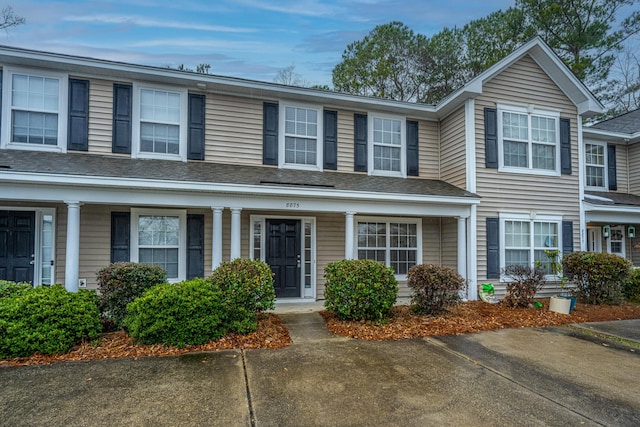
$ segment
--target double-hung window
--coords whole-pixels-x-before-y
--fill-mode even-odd
[[[134,84],[134,127],[133,131],[137,157],[186,159],[187,128],[186,124],[187,110],[187,90],[177,90],[173,88],[139,86]]]
[[[186,212],[182,210],[159,210],[133,209],[132,214],[132,261],[157,265],[166,270],[168,279],[177,281],[186,279]]]
[[[318,170],[322,170],[322,109],[317,107],[291,104],[281,104],[280,111],[280,131],[279,152],[280,166],[296,168]]]
[[[514,172],[526,172],[556,175],[560,173],[559,113],[537,110],[533,108],[526,108],[507,106],[498,106],[498,127],[500,146],[499,144],[501,169]]]
[[[398,219],[382,220],[374,218],[369,219],[365,218],[357,220],[357,258],[375,260],[383,263],[394,270],[395,274],[403,276],[407,274],[409,269],[421,261],[421,228],[419,222],[414,220],[402,220]]]
[[[55,73],[18,69],[5,66],[3,80],[3,114],[2,123],[9,125],[3,127],[3,146],[16,148],[42,150],[66,150],[66,138],[67,116],[66,112],[68,80],[67,76]]]
[[[540,264],[547,274],[551,274],[549,254],[560,250],[561,246],[559,230],[561,230],[561,217],[537,217],[533,220],[527,215],[513,215],[500,218],[502,223],[500,228],[503,232],[503,253],[501,257],[503,261],[503,268],[510,265],[536,266]]]
[[[372,114],[369,121],[369,173],[374,174],[397,176],[406,176],[406,137],[405,133],[406,123],[404,118],[383,116],[379,116]]]
[[[606,176],[605,172],[606,158],[606,145],[601,143],[585,143],[585,185],[587,189],[606,190]]]

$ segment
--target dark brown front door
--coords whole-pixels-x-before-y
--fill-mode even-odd
[[[300,220],[268,219],[266,221],[267,236],[266,249],[266,261],[274,272],[274,284],[277,298],[288,297],[301,297],[301,291],[300,266],[301,258],[301,235],[300,237],[301,224]]]
[[[9,211],[4,210],[0,212],[0,279],[21,282],[33,282],[34,268],[34,258],[35,212]]]

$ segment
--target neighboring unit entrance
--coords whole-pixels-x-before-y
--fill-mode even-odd
[[[279,219],[266,219],[266,254],[265,258],[267,263],[274,272],[274,284],[277,298],[290,297],[301,297],[301,276],[300,272],[301,262],[301,235],[300,237],[301,224],[301,220]]]
[[[0,279],[21,282],[33,282],[34,276],[34,264],[35,254],[34,250],[35,238],[35,212],[31,211],[12,211],[0,210]]]

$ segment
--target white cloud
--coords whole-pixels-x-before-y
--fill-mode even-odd
[[[96,15],[74,16],[64,17],[63,20],[71,22],[84,22],[122,25],[121,24],[135,25],[145,27],[170,28],[192,30],[196,30],[213,32],[246,33],[256,32],[257,30],[248,28],[234,27],[200,24],[172,21],[155,20],[135,16],[119,15]]]

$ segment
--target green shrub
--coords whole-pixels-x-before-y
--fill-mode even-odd
[[[545,272],[542,268],[519,265],[510,265],[503,269],[503,274],[509,278],[509,282],[506,285],[506,293],[504,298],[501,303],[510,307],[527,307],[534,302],[534,298],[537,292],[541,290],[546,283]]]
[[[140,263],[126,262],[118,262],[102,268],[97,273],[97,282],[100,295],[99,308],[103,317],[118,327],[122,327],[122,322],[127,313],[126,308],[128,304],[138,297],[142,295],[145,290],[161,283],[166,283],[166,272],[159,266]]]
[[[450,268],[437,265],[420,264],[412,267],[408,273],[408,286],[413,289],[411,300],[412,309],[416,312],[423,314],[438,314],[444,312],[451,306],[460,301],[459,293],[465,286],[465,281],[456,271]]]
[[[225,335],[227,331],[224,296],[220,290],[215,288],[205,279],[199,278],[175,284],[160,284],[149,289],[127,306],[128,313],[124,320],[124,324],[130,334],[136,341],[147,344],[163,343],[180,347],[203,344],[221,337]]]
[[[0,298],[0,357],[26,357],[38,352],[45,354],[56,354],[68,352],[72,347],[85,339],[97,339],[101,329],[97,304],[97,298],[94,292],[82,290],[76,293],[68,292],[60,284],[49,287],[40,287],[29,290],[24,290],[11,296]]]
[[[392,308],[396,301],[398,292],[398,285],[394,275],[394,271],[383,264],[372,260],[344,260],[331,263],[325,268],[325,288],[324,292],[325,300],[324,304],[327,310],[337,315],[341,320],[384,320],[392,314]]]
[[[623,284],[622,289],[624,297],[631,302],[640,303],[640,269],[632,269],[629,275]]]
[[[583,302],[591,304],[616,304],[622,299],[622,286],[630,272],[631,262],[617,255],[604,253],[590,252],[575,252],[564,256],[562,261],[563,267],[563,272],[575,287],[573,291],[575,296]]]
[[[32,284],[25,282],[16,282],[4,280],[0,280],[0,298],[10,297],[16,294],[25,290],[32,289]]]
[[[233,297],[234,303],[253,313],[261,312],[275,308],[275,292],[273,280],[273,273],[269,265],[260,260],[254,260],[238,258],[230,262],[223,262],[217,269],[213,271],[212,275],[208,280],[227,294],[228,298]]]

